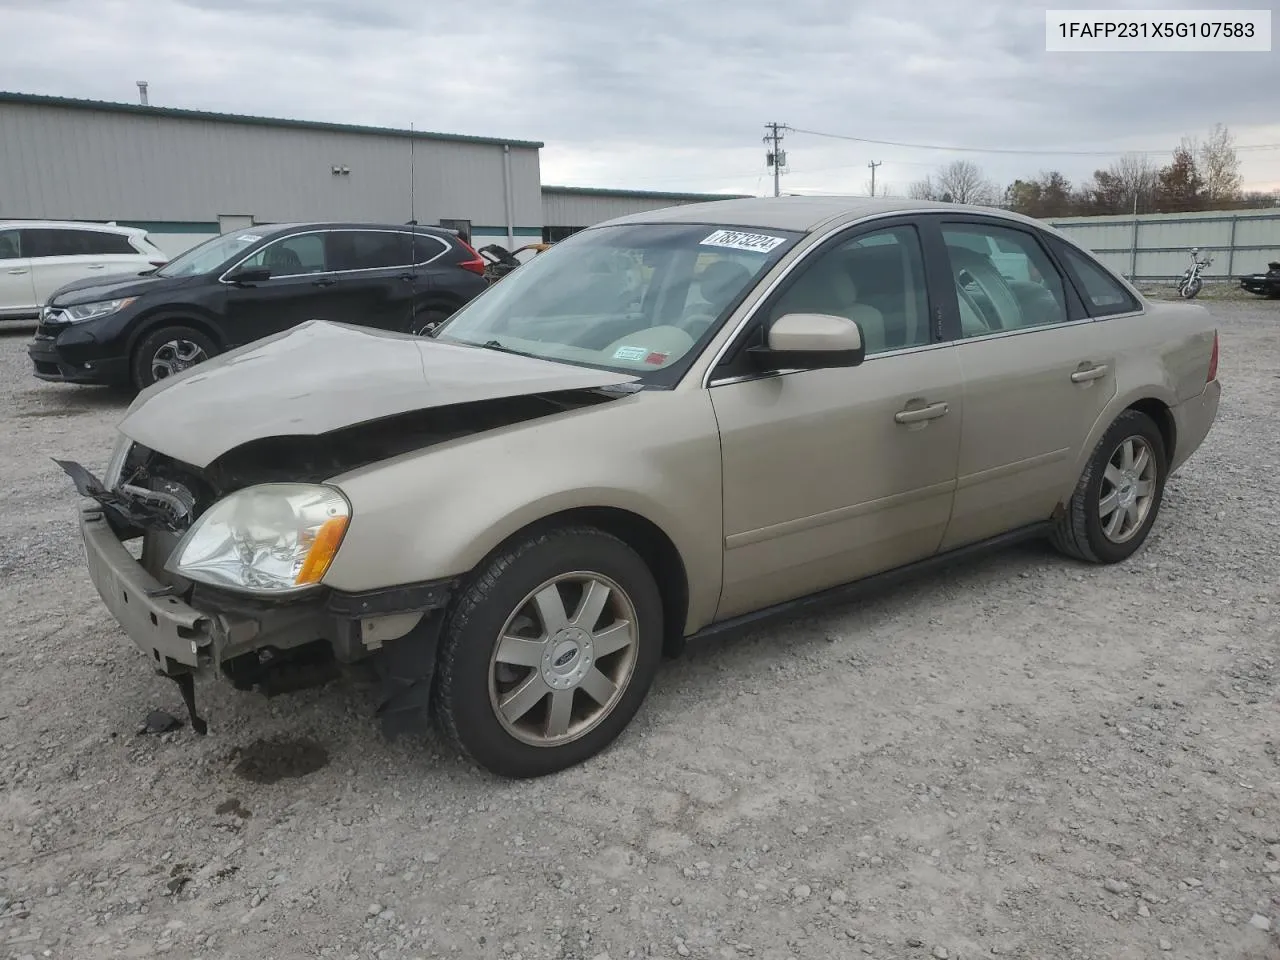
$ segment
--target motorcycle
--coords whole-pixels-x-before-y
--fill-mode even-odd
[[[1214,262],[1212,256],[1207,255],[1203,261],[1199,259],[1199,248],[1191,248],[1192,265],[1183,274],[1178,283],[1177,289],[1180,297],[1188,300],[1196,297],[1202,288],[1201,271]]]
[[[536,243],[528,244],[511,251],[496,243],[483,246],[477,251],[486,262],[485,277],[491,285],[497,282],[526,262],[519,259],[519,255],[528,251],[533,251],[535,256],[550,248],[550,243]]]

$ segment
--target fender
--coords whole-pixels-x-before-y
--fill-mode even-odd
[[[713,618],[722,582],[723,528],[719,434],[706,391],[644,391],[593,406],[456,439],[342,474],[328,481],[343,491],[352,505],[352,522],[324,582],[335,589],[352,592],[466,575],[514,533],[566,511],[605,508],[634,514],[666,533],[689,575],[688,621],[697,628]]]
[[[179,303],[173,304],[167,303],[145,314],[137,320],[128,340],[128,352],[131,357],[138,343],[153,331],[164,325],[185,325],[199,330],[211,338],[221,351],[226,348],[226,342],[207,310],[193,304]]]

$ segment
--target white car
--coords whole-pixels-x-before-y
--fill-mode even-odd
[[[114,274],[136,274],[163,265],[169,258],[150,242],[145,230],[108,224],[26,220],[22,221],[0,221],[0,320],[35,318],[54,292],[67,284]]]

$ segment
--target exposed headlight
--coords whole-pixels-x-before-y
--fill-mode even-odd
[[[216,586],[257,593],[279,595],[302,591],[317,584],[327,572],[346,531],[351,507],[341,492],[332,487],[312,484],[272,483],[249,487],[232,494],[209,508],[183,537],[169,558],[168,569],[184,578]]]
[[[62,308],[62,314],[71,323],[83,322],[107,316],[115,313],[136,301],[136,296],[119,299],[89,303]]]

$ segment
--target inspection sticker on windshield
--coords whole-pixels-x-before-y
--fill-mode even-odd
[[[650,352],[647,348],[638,346],[622,346],[617,349],[613,355],[614,359],[622,360],[632,362],[637,362],[644,361],[646,357]]]
[[[751,252],[767,253],[786,242],[784,238],[766,235],[727,230],[718,230],[701,241],[701,245],[713,246]]]

